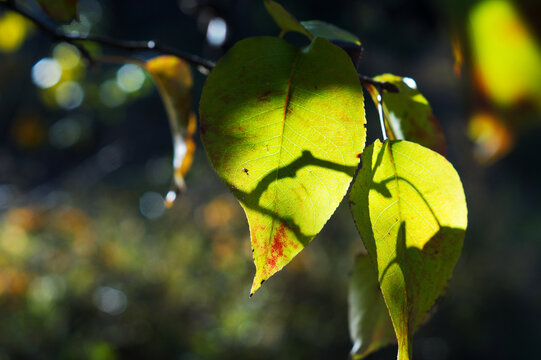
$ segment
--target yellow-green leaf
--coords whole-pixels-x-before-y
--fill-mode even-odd
[[[362,90],[352,63],[347,54],[324,38],[316,38],[307,48],[297,49],[286,41],[275,37],[258,37],[241,40],[219,61],[209,76],[203,89],[200,106],[202,140],[212,164],[220,176],[228,185],[245,210],[249,222],[256,272],[251,292],[256,291],[262,282],[281,269],[312,240],[335,210],[346,192],[356,169],[365,142],[364,113]]]
[[[350,335],[353,342],[353,347],[351,351],[351,355],[354,360],[361,359],[383,347],[396,342],[396,338],[390,316],[385,304],[380,288],[377,274],[369,257],[365,253],[356,259],[355,266],[350,286],[349,295],[349,319]]]
[[[36,1],[47,15],[56,22],[64,24],[68,24],[73,20],[77,19],[78,0],[36,0]]]
[[[418,91],[417,86],[414,80],[410,78],[406,78],[390,74],[384,74],[374,77],[374,80],[393,84],[399,89],[399,93],[383,92],[383,110],[386,121],[386,125],[389,139],[394,140],[406,140],[416,142],[435,151],[443,155],[446,153],[446,142],[442,129],[429,104],[425,97]],[[365,84],[376,106],[378,105],[377,97],[378,91],[373,85]]]
[[[382,144],[377,141],[372,145],[366,148],[362,158],[363,165],[352,188],[350,199],[353,216],[362,239],[377,270],[381,290],[390,314],[399,344],[399,360],[411,359],[411,340],[414,332],[436,300],[444,290],[460,254],[467,222],[467,210],[464,192],[458,175],[452,165],[440,155],[418,144],[406,141],[387,141]]]
[[[193,139],[193,135],[196,129],[196,118],[191,108],[191,99],[192,77],[189,65],[184,61],[174,56],[165,55],[154,58],[146,62],[145,67],[157,86],[165,106],[169,120],[173,139],[174,153],[173,161],[174,173],[174,182],[176,189],[168,193],[166,200],[166,205],[171,206],[178,193],[185,190],[185,185],[184,176],[191,166],[195,149],[195,143]]]
[[[306,36],[311,40],[315,37],[293,16],[293,15],[285,9],[279,4],[274,1],[270,0],[264,0],[264,5],[268,12],[273,18],[276,23],[282,30],[282,34],[284,34],[291,31],[300,33]]]
[[[308,21],[300,21],[301,25],[314,36],[323,37],[330,40],[336,40],[353,43],[357,45],[361,45],[360,39],[355,35],[332,24],[323,21],[317,20],[310,20]]]

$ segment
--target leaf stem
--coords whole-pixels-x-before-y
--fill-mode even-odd
[[[139,41],[121,40],[99,35],[84,35],[68,33],[56,27],[51,26],[27,10],[17,5],[15,0],[10,0],[5,2],[0,2],[0,5],[21,15],[29,20],[33,23],[44,33],[48,34],[55,41],[64,41],[75,46],[87,60],[91,64],[103,61],[93,57],[79,42],[89,41],[113,48],[115,48],[130,52],[135,51],[152,51],[176,56],[197,67],[200,72],[205,75],[215,66],[214,62],[196,55],[179,50],[157,42],[152,40],[146,41]]]
[[[381,88],[378,88],[378,93],[377,97],[378,103],[378,112],[380,123],[382,134],[383,142],[387,140],[387,136],[384,118],[382,102],[382,92]]]

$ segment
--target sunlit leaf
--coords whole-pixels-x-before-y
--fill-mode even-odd
[[[279,4],[274,1],[270,0],[264,0],[264,5],[268,12],[273,18],[277,25],[282,29],[282,33],[284,34],[288,32],[297,32],[302,34],[306,36],[310,39],[313,39],[314,36],[290,13],[286,10]]]
[[[515,105],[523,101],[529,101],[541,106],[541,50],[535,38],[526,25],[512,2],[501,0],[480,1],[472,10],[469,17],[469,31],[474,61],[474,74],[479,88],[494,101],[504,106]]]
[[[370,259],[367,255],[363,254],[356,259],[355,267],[351,281],[349,293],[349,319],[350,335],[353,342],[353,346],[351,353],[353,359],[361,359],[373,352],[385,346],[396,342],[396,336],[393,329],[393,325],[383,298],[378,281],[378,276]]]
[[[415,143],[404,141],[387,141],[382,144],[378,141],[366,148],[363,154],[363,165],[352,188],[350,199],[353,216],[362,239],[377,270],[380,286],[392,319],[399,346],[399,360],[411,359],[411,340],[414,332],[436,300],[444,290],[460,254],[467,222],[467,211],[464,192],[459,177],[452,165],[440,155]]]
[[[78,0],[36,0],[36,1],[47,15],[56,22],[64,24],[68,24],[73,20],[77,19]]]
[[[361,45],[360,39],[355,35],[332,24],[317,20],[310,20],[308,21],[300,21],[301,25],[313,35],[316,36],[323,37],[330,40],[340,40],[345,42],[349,42],[353,43],[357,45]]]
[[[145,68],[149,72],[157,87],[160,93],[166,109],[168,116],[172,133],[174,150],[173,167],[174,165],[174,181],[176,185],[176,191],[169,192],[166,198],[166,205],[171,206],[177,195],[178,191],[183,192],[185,188],[184,176],[192,165],[195,148],[195,143],[193,139],[193,135],[196,129],[196,118],[191,108],[191,99],[192,77],[189,65],[182,60],[174,56],[159,56],[146,62]]]
[[[392,83],[399,89],[399,93],[384,92],[383,97],[383,110],[386,121],[388,136],[391,140],[409,140],[420,144],[444,155],[446,151],[446,144],[442,129],[429,104],[425,97],[418,91],[415,81],[410,78],[406,78],[390,74],[383,74],[373,78],[378,81]],[[378,92],[376,88],[369,84],[365,84],[376,106],[378,105],[377,96]]]
[[[306,48],[298,49],[282,39],[271,37],[259,37],[244,40],[236,44],[218,63],[208,78],[202,93],[200,108],[202,140],[214,168],[231,189],[244,208],[249,221],[256,271],[251,293],[258,289],[261,283],[283,267],[312,240],[335,210],[346,192],[359,160],[358,156],[364,147],[365,138],[363,96],[356,72],[349,57],[340,49],[324,38],[317,38]]]

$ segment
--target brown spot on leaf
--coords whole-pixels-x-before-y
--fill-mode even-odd
[[[272,94],[271,90],[268,90],[259,95],[257,100],[260,102],[265,102],[263,103],[270,102],[270,95]]]

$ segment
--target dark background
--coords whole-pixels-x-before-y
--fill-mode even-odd
[[[351,345],[348,333],[347,287],[354,256],[363,248],[346,206],[342,206],[312,243],[283,270],[268,281],[252,299],[247,298],[253,272],[247,223],[241,209],[211,168],[199,140],[194,166],[187,176],[188,193],[166,212],[160,204],[170,185],[171,141],[167,119],[159,96],[147,77],[139,90],[121,95],[113,107],[99,99],[105,81],[115,81],[119,65],[101,65],[86,69],[81,63],[61,81],[76,81],[85,94],[81,105],[68,110],[54,102],[58,86],[43,90],[32,84],[31,69],[40,59],[52,56],[55,44],[34,28],[19,49],[0,52],[0,359],[121,359],[125,358],[204,359],[346,359]],[[540,199],[539,112],[529,113],[527,131],[514,133],[514,145],[508,154],[489,165],[479,163],[473,155],[476,145],[467,135],[467,121],[480,105],[519,123],[524,112],[495,106],[477,90],[472,75],[467,33],[468,2],[446,2],[389,0],[341,1],[281,1],[299,19],[322,19],[359,35],[365,51],[358,71],[369,76],[387,72],[414,78],[442,124],[448,140],[448,157],[460,173],[468,199],[469,223],[462,255],[446,293],[431,320],[419,330],[414,342],[415,359],[512,359],[533,358],[541,335]],[[247,37],[280,33],[260,1],[113,1],[81,0],[81,13],[91,19],[90,32],[122,39],[153,39],[216,61],[234,42]],[[206,42],[207,23],[218,16],[227,22],[227,41],[216,48]],[[535,37],[538,33],[539,4],[523,0],[516,7]],[[461,38],[466,60],[461,77],[453,72],[452,34]],[[366,97],[369,142],[379,137],[378,118],[370,100]],[[197,105],[205,77],[194,70],[194,109]],[[393,359],[397,349],[389,347],[369,359]],[[103,47],[97,51],[149,59],[150,53],[127,54]],[[295,34],[285,38],[298,42]]]

